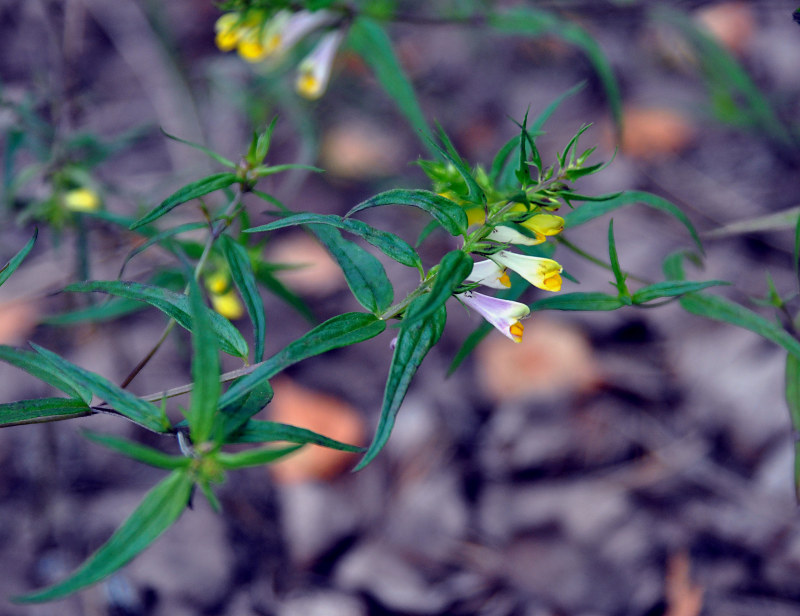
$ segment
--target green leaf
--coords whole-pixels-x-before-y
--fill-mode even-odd
[[[152,222],[166,214],[179,205],[205,195],[227,187],[239,181],[236,175],[232,173],[221,173],[206,177],[183,187],[168,197],[158,206],[152,210],[146,215],[131,225],[129,229],[135,229]]]
[[[590,292],[576,292],[549,296],[537,301],[530,305],[531,311],[550,310],[577,311],[609,311],[618,309],[625,305],[618,297],[602,293]]]
[[[794,434],[794,471],[795,495],[798,502],[800,502],[800,439],[797,438],[800,433],[800,359],[791,353],[787,355],[785,375],[786,385],[786,398]]]
[[[377,315],[387,309],[392,303],[394,295],[392,286],[387,276],[383,266],[377,258],[353,242],[343,239],[339,231],[323,225],[310,225],[309,227],[326,247],[342,269],[347,283],[355,298],[363,307]]]
[[[379,194],[359,204],[350,210],[345,216],[349,217],[358,212],[373,207],[388,205],[406,205],[419,208],[427,212],[447,231],[454,236],[465,235],[467,227],[467,216],[463,208],[458,204],[433,192],[419,189],[412,190],[394,189]]]
[[[37,423],[88,416],[94,414],[85,401],[73,399],[55,397],[57,398],[41,398],[0,404],[0,427]]]
[[[270,264],[259,261],[254,264],[254,272],[257,280],[272,293],[296,311],[308,321],[313,324],[318,322],[312,311],[304,300],[288,288],[278,279],[272,274],[273,268]]]
[[[409,244],[394,234],[377,229],[362,221],[350,218],[343,218],[339,216],[309,213],[298,213],[270,223],[244,230],[247,233],[264,232],[297,225],[314,224],[327,224],[357,235],[380,250],[389,257],[404,265],[420,269],[421,263],[419,255]]]
[[[351,345],[375,337],[386,329],[386,322],[377,318],[372,314],[352,312],[336,316],[321,324],[290,344],[230,386],[220,399],[220,406],[234,405],[265,380],[272,377],[289,366],[310,357],[338,348]]]
[[[782,328],[775,323],[740,305],[724,298],[700,293],[694,293],[681,297],[680,302],[682,307],[688,312],[711,319],[729,323],[754,332],[767,339],[781,346],[791,354],[800,359],[800,342]]]
[[[454,250],[443,257],[436,271],[435,281],[430,293],[421,296],[422,302],[415,305],[415,311],[407,313],[401,324],[404,329],[420,321],[429,317],[441,307],[449,299],[464,280],[471,273],[473,266],[473,259],[461,250]]]
[[[354,20],[348,31],[348,43],[353,49],[371,68],[380,84],[395,103],[426,146],[430,147],[429,139],[431,135],[429,127],[416,96],[414,89],[394,53],[389,37],[379,23],[362,15]]]
[[[20,251],[4,266],[0,270],[0,285],[2,285],[20,265],[33,247],[38,235],[38,229],[36,229],[32,237]]]
[[[528,7],[524,7],[496,13],[489,16],[489,24],[500,32],[523,34],[536,37],[548,34],[554,35],[579,48],[586,54],[604,88],[611,112],[617,127],[622,127],[622,106],[620,90],[612,69],[604,53],[596,41],[585,30],[574,23],[560,18],[552,13]]]
[[[793,258],[793,269],[797,285],[800,286],[800,215],[798,215],[795,225],[794,235]]]
[[[687,293],[699,291],[707,287],[727,285],[732,283],[720,280],[698,281],[668,280],[643,287],[633,294],[632,298],[633,304],[642,304],[659,298],[680,296]]]
[[[190,288],[189,300],[192,322],[192,345],[193,349],[192,370],[193,388],[187,418],[193,443],[198,444],[208,441],[212,436],[218,400],[221,392],[219,355],[209,316],[211,313],[205,305],[198,284],[191,275],[189,281]]]
[[[178,519],[189,501],[193,482],[185,472],[175,471],[147,494],[139,506],[106,543],[101,546],[81,567],[65,580],[38,592],[11,599],[17,603],[29,603],[50,601],[64,597],[101,580],[124,566],[147,547]]]
[[[118,452],[142,463],[162,469],[173,470],[190,467],[192,460],[185,456],[172,456],[155,449],[124,438],[87,431],[83,431],[82,435],[91,441]]]
[[[123,276],[124,270],[130,260],[154,244],[160,244],[165,248],[171,252],[176,253],[172,242],[168,241],[174,236],[184,232],[196,230],[208,227],[207,223],[200,222],[190,223],[177,226],[157,233],[148,238],[145,242],[137,246],[127,254],[120,268],[118,279]]]
[[[109,403],[116,412],[145,427],[156,432],[165,432],[171,427],[165,420],[160,409],[118,386],[101,376],[88,371],[70,362],[56,354],[33,343],[29,344],[61,374],[81,387],[86,389]]]
[[[711,230],[704,233],[705,237],[712,238],[728,237],[735,235],[746,234],[770,231],[776,231],[796,228],[798,219],[798,215],[800,215],[800,206],[796,206],[777,212],[766,215],[748,218],[730,223]]]
[[[160,310],[173,319],[180,325],[191,332],[192,326],[191,310],[188,297],[184,295],[159,287],[141,283],[126,281],[89,281],[69,284],[64,291],[79,292],[100,292],[144,302]],[[243,358],[247,357],[248,353],[247,344],[239,331],[226,319],[209,308],[204,307],[208,315],[212,330],[216,334],[219,346],[224,352]]]
[[[286,456],[300,449],[303,445],[292,445],[292,446],[281,448],[265,448],[251,449],[234,453],[219,452],[216,456],[216,458],[223,469],[237,469],[268,464]]]
[[[262,410],[272,400],[274,393],[273,389],[268,380],[264,379],[245,396],[242,400],[238,400],[231,404],[220,406],[219,411],[223,417],[223,443],[231,442],[231,436],[237,433],[251,418]]]
[[[446,321],[446,309],[442,305],[437,312],[427,319],[418,322],[414,325],[400,330],[397,341],[385,389],[379,422],[374,438],[366,453],[354,470],[362,469],[373,460],[387,442],[393,428],[397,414],[413,377],[428,352],[440,338]],[[424,305],[425,298],[417,298],[409,308],[408,313],[412,318],[415,311]]]
[[[187,145],[204,153],[217,162],[227,167],[232,168],[236,167],[235,163],[220,155],[206,147],[199,144],[182,139],[168,133],[161,127],[161,132],[168,138],[177,142]]]
[[[447,135],[441,126],[437,125],[437,135],[444,147],[440,147],[436,142],[431,142],[441,156],[452,164],[461,176],[465,183],[468,193],[467,197],[470,202],[477,204],[486,203],[486,196],[473,176],[472,171],[469,166],[458,153]]]
[[[233,437],[229,443],[246,443],[277,442],[282,441],[300,444],[311,444],[333,449],[355,453],[363,452],[364,448],[344,443],[324,436],[309,430],[290,425],[267,421],[263,421],[251,419]]]
[[[222,249],[229,266],[232,278],[242,297],[253,325],[254,347],[254,361],[259,362],[263,360],[264,350],[264,343],[266,332],[266,318],[263,303],[259,292],[250,258],[245,247],[226,235],[221,236],[222,244]]]
[[[608,238],[610,263],[615,279],[615,285],[618,290],[620,300],[627,305],[631,303],[630,295],[625,282],[627,275],[622,272],[617,254],[613,230],[613,219],[609,223]]]
[[[82,386],[71,379],[52,370],[51,364],[34,352],[20,350],[4,345],[0,345],[0,360],[19,368],[69,395],[74,398],[80,399],[87,405],[91,403],[92,393],[90,389]]]
[[[564,215],[565,228],[577,227],[605,214],[635,203],[640,203],[669,214],[675,218],[686,227],[699,250],[703,252],[701,243],[698,235],[692,224],[683,212],[670,202],[658,196],[642,191],[627,191],[611,199],[598,202],[589,202]]]

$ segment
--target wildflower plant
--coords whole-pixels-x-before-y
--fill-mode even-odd
[[[431,131],[392,51],[376,6],[346,6],[322,0],[304,2],[227,0],[215,25],[215,43],[222,52],[235,51],[247,62],[264,62],[289,55],[295,47],[308,46],[297,65],[296,90],[308,99],[321,97],[329,84],[336,53],[345,44],[363,57],[421,138],[431,158],[417,161],[429,181],[425,188],[392,188],[354,205],[344,216],[294,210],[263,189],[263,179],[292,170],[316,173],[317,167],[269,161],[275,122],[255,133],[237,163],[201,145],[166,135],[211,157],[216,170],[187,184],[133,218],[103,211],[103,192],[91,172],[102,160],[89,154],[65,156],[52,138],[35,164],[18,171],[5,188],[6,202],[19,209],[24,184],[39,176],[48,188],[45,199],[27,201],[18,216],[59,231],[67,220],[99,220],[140,237],[139,245],[123,260],[117,280],[94,280],[84,274],[62,290],[70,294],[101,294],[115,299],[63,317],[62,322],[111,318],[134,305],[158,310],[169,319],[161,337],[119,385],[39,345],[23,350],[0,344],[0,359],[56,388],[62,395],[0,404],[0,426],[60,421],[103,413],[170,439],[172,453],[120,437],[88,433],[87,439],[167,472],[120,528],[67,579],[15,600],[31,603],[58,599],[100,581],[133,559],[179,518],[198,492],[217,510],[221,508],[215,489],[230,471],[275,462],[309,443],[362,455],[356,471],[373,461],[388,441],[407,390],[426,356],[442,337],[450,311],[466,308],[484,319],[471,333],[459,332],[463,344],[451,361],[454,370],[493,328],[516,344],[524,338],[524,320],[543,310],[600,311],[655,305],[678,298],[686,310],[755,330],[789,350],[790,402],[797,423],[800,345],[782,329],[722,299],[700,292],[725,281],[686,281],[679,255],[665,260],[665,281],[641,281],[622,268],[611,222],[608,227],[608,258],[591,255],[567,239],[572,229],[632,204],[644,204],[681,222],[699,254],[703,251],[693,225],[674,204],[641,190],[591,196],[577,189],[583,177],[603,172],[605,161],[594,161],[595,149],[578,147],[589,126],[582,126],[551,161],[545,161],[536,144],[545,124],[562,100],[579,90],[573,87],[530,121],[526,113],[488,165],[466,162],[442,128]],[[293,426],[255,418],[272,400],[270,380],[298,362],[383,335],[394,340],[374,436],[366,449]],[[273,231],[300,226],[316,237],[336,261],[360,309],[332,316],[268,357],[265,348],[267,322],[262,292],[270,291],[307,317],[309,309],[272,275],[280,265],[264,262],[260,248]],[[523,9],[483,15],[499,32],[556,32],[585,51],[605,84],[613,116],[618,116],[619,102],[615,83],[596,44],[579,27],[545,12]],[[142,397],[127,389],[177,325],[191,332],[191,381]],[[431,219],[417,238],[408,238],[361,220],[363,211],[401,205],[422,211]],[[613,292],[574,291],[575,280],[561,265],[557,251],[568,251],[607,270]],[[157,277],[144,281],[125,278],[127,262],[157,245],[173,255],[170,283]],[[418,276],[412,289],[396,289],[383,264],[387,258]],[[36,232],[0,272],[0,285],[17,270],[34,246]],[[448,249],[428,262],[417,249],[431,234],[439,234]],[[202,221],[177,224],[173,211],[196,206]],[[222,373],[219,352],[241,361],[241,367]],[[234,323],[247,315],[254,335],[249,343]],[[274,220],[253,224],[266,203]],[[23,140],[11,140],[9,167]],[[182,404],[178,418],[166,405],[174,398]],[[776,292],[773,305],[785,307]]]

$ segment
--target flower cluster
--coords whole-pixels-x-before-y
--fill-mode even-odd
[[[249,62],[258,62],[272,58],[281,58],[299,42],[318,30],[326,30],[311,51],[299,64],[295,87],[300,96],[313,100],[323,96],[329,81],[334,59],[344,36],[343,30],[338,26],[342,18],[332,11],[322,10],[313,11],[303,10],[295,12],[281,10],[271,16],[262,9],[249,9],[242,12],[231,12],[223,14],[215,23],[216,45],[222,51],[231,51],[235,49],[242,58]]]

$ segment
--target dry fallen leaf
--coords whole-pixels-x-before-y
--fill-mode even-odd
[[[339,398],[303,387],[284,377],[273,381],[274,398],[266,410],[269,420],[301,427],[349,444],[360,444],[363,440],[365,430],[363,420],[355,408]],[[269,466],[276,481],[287,483],[329,479],[354,465],[358,455],[313,445],[306,445],[298,453]]]
[[[271,263],[296,266],[289,269],[275,271],[275,276],[289,288],[299,294],[314,297],[322,297],[344,287],[345,282],[340,268],[321,244],[306,234],[296,233],[270,243],[265,254],[265,259]]]
[[[321,166],[332,175],[342,178],[356,180],[380,177],[396,173],[404,166],[405,154],[397,145],[392,136],[378,126],[362,121],[349,121],[333,127],[323,136],[321,148]]]
[[[671,108],[626,106],[623,113],[623,133],[620,148],[621,152],[631,157],[650,161],[660,159],[681,152],[689,146],[694,138],[696,130],[692,122],[683,114]],[[606,137],[609,142],[614,142],[610,129]]]
[[[517,345],[498,335],[489,337],[478,347],[476,356],[480,382],[485,392],[495,401],[516,399],[532,395],[548,395],[563,391],[584,391],[592,388],[599,380],[599,372],[589,343],[579,331],[565,324],[537,315],[524,323],[525,329],[522,342]]]
[[[711,5],[698,10],[695,15],[697,19],[719,43],[735,54],[740,55],[746,50],[755,33],[756,27],[754,12],[750,4],[739,1],[731,1]]]

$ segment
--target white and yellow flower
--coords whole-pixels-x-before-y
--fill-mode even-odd
[[[530,314],[530,309],[526,305],[519,302],[497,298],[474,292],[465,292],[455,296],[466,305],[477,312],[488,322],[504,335],[516,343],[522,342],[524,327],[519,321]]]
[[[510,280],[504,268],[500,266],[491,260],[486,260],[475,262],[471,272],[464,282],[477,283],[492,288],[501,289],[505,289],[511,286]]]
[[[542,236],[530,237],[525,235],[511,227],[502,225],[494,228],[487,237],[487,239],[500,243],[523,245],[528,245],[530,246],[540,244],[547,240]]]
[[[326,89],[329,81],[334,59],[343,37],[341,30],[335,30],[325,34],[320,40],[312,51],[299,65],[296,83],[296,89],[299,94],[307,99],[314,100],[322,96]]]
[[[564,268],[558,263],[551,259],[523,255],[502,250],[488,257],[500,266],[509,268],[517,273],[533,285],[541,289],[554,292],[561,290],[562,280],[560,274]]]
[[[556,235],[563,231],[565,222],[562,217],[551,214],[538,214],[518,223],[535,234],[540,243],[545,241],[547,237]]]

